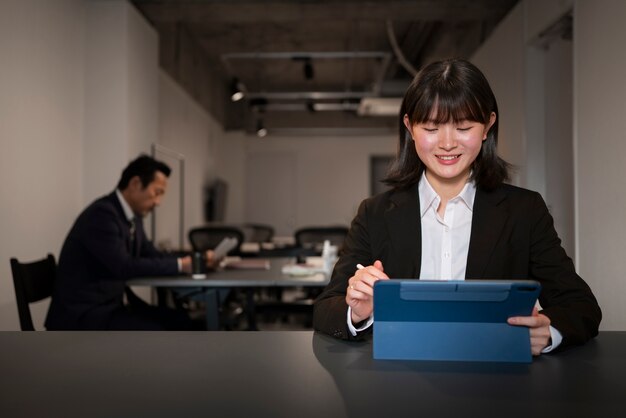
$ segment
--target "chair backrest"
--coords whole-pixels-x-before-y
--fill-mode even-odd
[[[295,237],[296,245],[303,248],[309,249],[313,248],[317,251],[322,251],[323,241],[328,240],[332,245],[336,245],[341,252],[344,242],[344,241],[348,233],[348,227],[344,226],[332,226],[330,227],[307,227],[298,229],[295,233]]]
[[[243,224],[243,226],[247,233],[246,236],[246,241],[258,243],[271,242],[274,235],[274,228],[268,225],[249,223]]]
[[[50,297],[52,294],[56,277],[56,264],[54,256],[51,253],[46,258],[36,261],[23,263],[14,258],[10,260],[20,323],[20,326],[23,331],[35,331],[30,311],[29,304]]]
[[[237,247],[229,252],[229,254],[235,254],[239,252],[239,248],[244,239],[243,232],[238,228],[230,226],[206,226],[193,228],[189,231],[188,236],[191,245],[194,251],[204,251],[215,248],[225,237],[232,237],[236,238],[238,242]]]

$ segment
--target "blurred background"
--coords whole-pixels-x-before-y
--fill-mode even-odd
[[[63,240],[78,213],[95,198],[113,190],[123,167],[139,153],[152,154],[172,165],[173,173],[164,203],[146,223],[156,245],[168,250],[188,249],[187,230],[207,223],[272,225],[276,242],[293,242],[295,231],[306,226],[348,226],[361,200],[385,189],[380,181],[396,148],[399,101],[415,72],[434,59],[466,57],[484,71],[498,99],[500,114],[500,155],[516,167],[511,183],[540,191],[548,203],[564,246],[597,296],[605,314],[601,329],[626,329],[624,264],[626,199],[621,182],[626,172],[619,156],[626,146],[621,125],[626,113],[626,85],[623,81],[626,3],[616,0],[412,0],[369,1],[139,0],[1,0],[0,5],[0,169],[3,181],[0,191],[0,330],[19,329],[8,258],[37,259],[50,252],[58,256]],[[37,306],[41,323],[48,305]]]

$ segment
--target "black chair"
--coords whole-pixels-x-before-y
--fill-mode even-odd
[[[237,246],[226,255],[241,255],[240,247],[244,240],[244,235],[241,229],[232,226],[218,225],[210,225],[206,226],[193,228],[189,231],[188,236],[191,245],[194,251],[203,252],[210,249],[215,249],[224,238],[233,237],[237,239]],[[218,298],[220,305],[220,322],[227,329],[233,328],[243,310],[238,299],[243,296],[235,289],[218,289]],[[175,290],[175,302],[176,306],[185,308],[192,312],[195,309],[192,305],[186,306],[180,304],[182,300],[196,301],[203,293],[203,289],[188,289]]]
[[[42,300],[52,295],[53,290],[56,277],[56,263],[53,254],[48,254],[47,258],[33,262],[21,263],[15,258],[10,259],[17,304],[21,330],[26,331],[33,331],[35,330],[32,320],[29,304],[35,302]]]
[[[321,253],[324,241],[326,240],[330,241],[330,244],[337,246],[339,252],[342,250],[345,239],[348,233],[348,227],[344,226],[330,226],[326,227],[306,227],[296,230],[295,235],[296,246],[308,250],[313,250],[316,252]]]
[[[230,226],[205,226],[193,228],[189,231],[188,236],[191,245],[194,251],[198,251],[203,252],[210,249],[214,249],[224,238],[233,237],[237,239],[237,247],[229,252],[230,255],[239,254],[239,248],[244,239],[244,233],[238,228]]]
[[[268,225],[251,223],[247,223],[242,226],[248,233],[246,237],[246,241],[251,242],[260,243],[264,243],[271,242],[274,235],[274,228]]]

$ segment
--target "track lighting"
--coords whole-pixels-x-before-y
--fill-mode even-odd
[[[245,97],[245,87],[237,78],[233,78],[232,82],[231,83],[231,102],[235,102],[239,101]]]
[[[311,59],[307,57],[304,61],[304,65],[303,69],[304,73],[304,76],[306,80],[312,80],[314,77],[314,71]]]
[[[258,119],[257,124],[257,128],[256,133],[259,138],[262,138],[268,135],[268,131],[265,127],[262,119]]]

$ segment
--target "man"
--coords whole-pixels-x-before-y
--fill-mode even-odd
[[[96,200],[81,213],[66,238],[59,258],[57,280],[45,325],[48,330],[158,330],[191,329],[191,323],[186,313],[148,305],[126,288],[126,280],[140,276],[165,276],[191,272],[191,260],[190,256],[179,258],[159,252],[146,237],[141,219],[152,211],[160,202],[166,190],[170,169],[166,164],[144,155],[131,162],[124,170],[115,191]],[[207,252],[207,264],[212,260],[212,252]],[[129,302],[124,304],[124,292]]]

